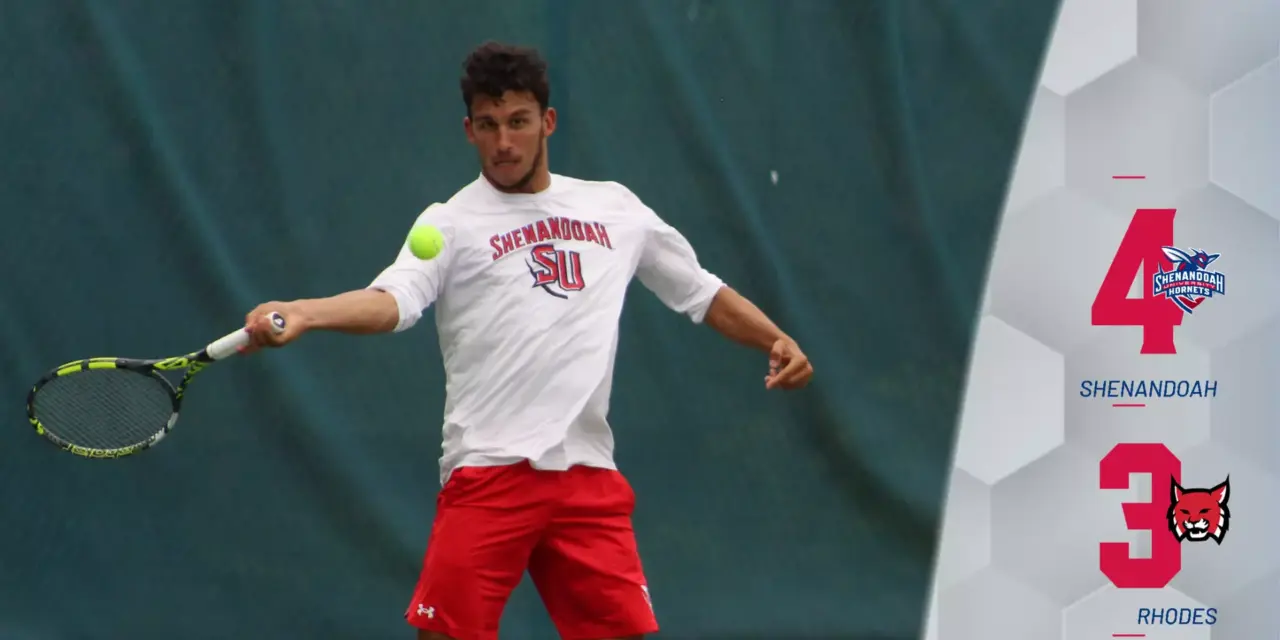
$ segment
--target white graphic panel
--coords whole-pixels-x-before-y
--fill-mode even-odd
[[[1122,65],[1068,96],[1066,114],[1066,174],[1068,187],[1106,206],[1113,214],[1127,219],[1135,208],[1171,206],[1183,192],[1208,184],[1209,144],[1209,98],[1182,82],[1171,72],[1138,58]],[[1143,179],[1124,179],[1139,176]]]
[[[949,494],[953,498],[944,517],[950,533],[943,538],[936,575],[936,588],[947,588],[968,578],[990,564],[991,534],[991,490],[987,484],[962,470],[956,469],[951,476]]]
[[[1059,95],[1066,95],[1096,80],[1101,76],[1133,57],[1137,52],[1137,8],[1135,0],[1069,0],[1062,3],[1049,47],[1052,54],[1046,58],[1040,84]]]
[[[1214,3],[1197,0],[1064,0],[1029,114],[999,228],[971,361],[925,634],[929,640],[1103,640],[1115,638],[1245,640],[1280,637],[1280,551],[1272,537],[1280,522],[1280,388],[1280,112],[1280,1],[1254,0]],[[1202,524],[1220,526],[1221,541],[1183,539],[1174,534]],[[1226,494],[1207,491],[1229,481]]]
[[[1264,126],[1260,123],[1275,119],[1275,114],[1280,111],[1280,60],[1273,60],[1235,82],[1212,98],[1212,178],[1215,183],[1272,216],[1280,219],[1280,191],[1275,186],[1275,167],[1280,165],[1280,128]]]
[[[974,426],[969,436],[958,444],[955,461],[958,468],[989,484],[994,484],[1023,465],[1036,459],[1060,445],[1063,439],[1062,356],[1014,329],[997,318],[987,317],[979,323],[976,342],[984,347],[976,350],[970,366],[974,374],[968,390],[963,421]]]
[[[1018,215],[1029,208],[1031,202],[1065,184],[1065,101],[1063,97],[1041,86],[1036,90],[1031,104],[1009,190],[1005,204],[1007,215]]]

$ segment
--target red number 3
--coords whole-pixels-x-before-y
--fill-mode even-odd
[[[1142,354],[1176,354],[1173,326],[1181,324],[1183,313],[1174,303],[1166,298],[1153,296],[1152,282],[1160,265],[1167,271],[1172,269],[1172,265],[1161,249],[1173,245],[1173,238],[1175,209],[1139,209],[1135,213],[1096,295],[1092,307],[1092,325],[1125,326],[1143,326],[1143,339]],[[1139,271],[1143,274],[1141,283],[1143,295],[1141,299],[1128,299],[1130,287]]]
[[[1167,507],[1161,499],[1168,497],[1168,484],[1171,478],[1181,483],[1181,462],[1165,445],[1122,443],[1113,448],[1100,462],[1100,488],[1105,489],[1129,489],[1129,474],[1138,473],[1150,473],[1152,481],[1151,500],[1147,502],[1123,503],[1122,508],[1127,528],[1136,531],[1149,531],[1151,539],[1151,558],[1130,558],[1130,544],[1123,542],[1104,542],[1100,544],[1100,569],[1117,588],[1164,588],[1181,570],[1181,545],[1168,530]]]

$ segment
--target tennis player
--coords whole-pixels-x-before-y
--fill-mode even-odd
[[[797,344],[750,302],[701,266],[686,239],[620,183],[578,180],[549,172],[546,140],[556,130],[557,114],[549,105],[548,67],[535,50],[488,42],[468,55],[461,81],[465,135],[478,152],[481,174],[446,202],[427,208],[417,223],[436,225],[446,238],[442,253],[430,261],[417,260],[406,248],[368,287],[327,298],[266,303],[245,317],[256,348],[283,346],[312,329],[364,334],[409,330],[433,304],[447,382],[440,470],[442,487],[419,581],[405,615],[420,640],[493,640],[510,594],[527,569],[561,636],[568,640],[635,639],[658,630],[631,523],[635,494],[613,461],[614,440],[607,419],[620,316],[629,282],[636,277],[668,307],[768,356],[766,389],[795,389],[807,385],[814,370]],[[268,310],[284,314],[288,329],[276,336],[262,318]]]

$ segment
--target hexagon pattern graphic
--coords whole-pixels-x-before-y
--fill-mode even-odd
[[[997,239],[987,284],[989,313],[1059,353],[1065,353],[1101,334],[1098,328],[1090,326],[1090,307],[1099,282],[1105,275],[1115,250],[1115,238],[1123,236],[1127,221],[1094,202],[1066,189],[1056,189],[1033,202],[1017,217],[1006,216]],[[1054,255],[1069,252],[1070,267],[1073,276],[1054,283],[1052,294],[1045,287],[1055,261]],[[1016,268],[999,268],[1005,264],[1020,265]],[[1046,304],[1051,298],[1057,304]]]
[[[962,420],[973,428],[959,444],[956,453],[956,465],[987,484],[994,484],[1026,463],[1035,460],[1062,443],[1063,396],[1062,357],[996,318],[988,316],[980,322],[976,339],[977,348],[970,366],[972,370]]]
[[[1067,95],[1088,84],[1137,54],[1137,0],[1067,0],[1061,3],[1057,20],[1042,71],[1041,85],[1059,95]]]
[[[1280,552],[1271,540],[1280,527],[1280,434],[1280,288],[1280,59],[1280,1],[1240,0],[1227,5],[1196,0],[1064,0],[1019,148],[994,250],[967,383],[925,632],[927,640],[1088,640],[1113,638],[1255,640],[1280,633]],[[1175,353],[1143,353],[1144,344],[1159,345],[1159,327],[1093,325],[1095,299],[1128,233],[1151,254],[1156,244],[1220,255],[1205,271],[1222,273],[1217,294],[1191,306],[1172,330]],[[1174,473],[1184,490],[1207,489],[1229,479],[1223,541],[1177,541],[1169,525]],[[1137,260],[1119,275],[1130,295],[1130,313],[1141,313],[1153,283]],[[1131,227],[1137,209],[1175,209],[1172,229]],[[1178,508],[1214,510],[1194,495]],[[1105,571],[1100,543],[1121,543],[1111,548]]]
[[[1139,58],[1129,61],[1068,96],[1066,100],[1066,179],[1068,187],[1096,200],[1118,213],[1137,208],[1169,206],[1184,192],[1207,184],[1209,173],[1209,97],[1196,92],[1172,73]],[[1144,176],[1143,180],[1116,180],[1116,176]]]
[[[1138,55],[1172,71],[1205,95],[1215,92],[1275,58],[1280,42],[1280,31],[1274,26],[1280,22],[1280,4],[1270,0],[1234,0],[1229,11],[1223,11],[1223,5],[1195,0],[1138,0]]]
[[[940,550],[940,562],[936,574],[936,588],[944,589],[962,581],[979,571],[990,563],[991,525],[990,486],[960,469],[955,469],[950,480],[949,494],[956,497],[950,507],[955,510],[944,514],[945,525],[951,533],[943,536],[945,547]]]
[[[1211,103],[1212,112],[1211,127],[1213,133],[1211,165],[1214,182],[1272,216],[1280,219],[1280,190],[1275,189],[1275,167],[1280,164],[1280,128],[1262,123],[1274,123],[1276,113],[1280,111],[1280,60],[1275,60],[1250,73],[1214,96]]]
[[[1039,87],[1034,94],[1021,142],[1012,180],[1005,204],[1008,215],[1018,215],[1035,199],[1065,184],[1065,101],[1063,97],[1043,87]]]

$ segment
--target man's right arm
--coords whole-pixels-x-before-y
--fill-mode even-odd
[[[371,334],[391,332],[398,326],[400,318],[399,306],[394,296],[386,291],[377,289],[361,289],[347,292],[326,298],[301,300],[297,301],[300,318],[306,330],[324,330],[355,334]]]
[[[246,317],[246,326],[253,335],[253,346],[283,346],[309,330],[324,330],[352,334],[372,334],[403,331],[415,325],[429,306],[439,297],[452,254],[452,230],[441,224],[446,240],[444,250],[434,259],[426,261],[415,258],[406,246],[402,247],[395,261],[381,272],[368,287],[324,298],[267,303],[259,306]],[[285,332],[274,334],[266,317],[272,312],[280,313],[286,320]],[[428,214],[424,213],[419,219],[420,224]]]
[[[326,298],[268,302],[258,306],[246,315],[245,326],[252,336],[252,351],[259,347],[276,347],[285,345],[311,330],[326,330],[352,334],[371,334],[388,332],[395,329],[399,321],[398,302],[389,292],[372,289],[350,291]],[[279,313],[285,319],[285,331],[275,333],[268,317],[272,313]]]

